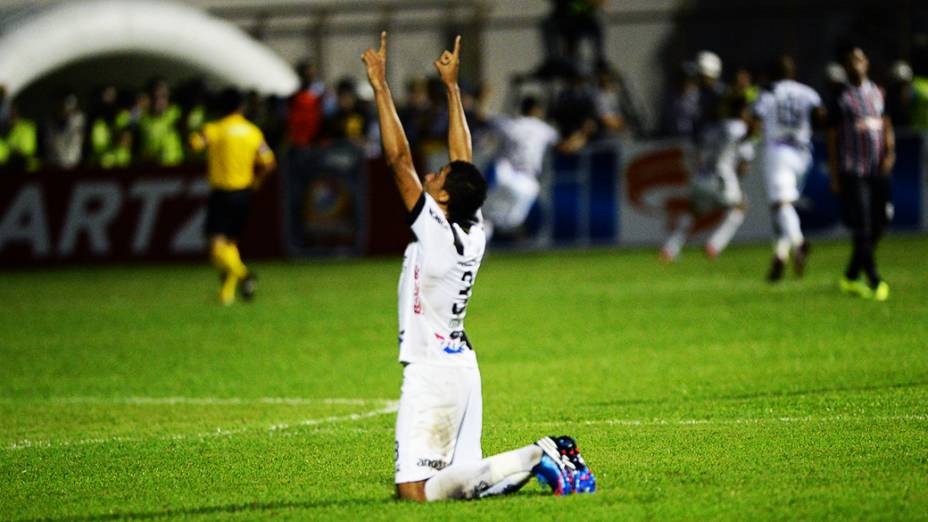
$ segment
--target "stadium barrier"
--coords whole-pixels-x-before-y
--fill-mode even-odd
[[[135,262],[206,259],[206,240],[203,233],[207,187],[201,167],[135,169],[126,171],[89,170],[0,177],[0,266],[29,266],[72,263]],[[656,245],[662,242],[675,215],[686,208],[692,154],[687,144],[676,141],[615,142],[596,143],[576,155],[549,154],[541,179],[542,191],[519,239],[496,237],[496,246],[535,249],[597,245]],[[383,159],[367,159],[362,149],[346,142],[320,148],[293,150],[286,152],[279,176],[272,177],[256,195],[255,205],[241,243],[243,255],[248,258],[386,255],[399,255],[410,236],[405,220],[405,212]],[[923,207],[928,199],[928,135],[900,133],[897,139],[898,160],[893,175],[894,231],[928,231],[928,215]],[[829,190],[824,144],[816,140],[814,158],[798,207],[805,230],[813,237],[838,237],[846,233],[839,224],[837,203]],[[742,183],[750,205],[743,225],[734,241],[767,241],[772,233],[762,176],[757,161]],[[708,229],[721,214],[710,214],[697,222],[697,229]],[[491,160],[482,163],[492,185],[494,174]]]
[[[0,265],[25,267],[54,264],[117,262],[122,263],[205,259],[207,247],[204,232],[208,187],[201,167],[160,168],[125,170],[88,170],[5,176],[0,182]],[[250,258],[279,257],[283,254],[279,206],[280,185],[273,177],[256,193],[253,216],[244,231],[241,246],[243,255]]]
[[[678,140],[600,142],[575,155],[549,154],[541,179],[542,192],[526,223],[526,235],[517,243],[520,247],[537,248],[619,244],[624,245],[657,246],[664,241],[676,216],[688,208],[689,181],[693,168],[694,151],[688,143]],[[891,228],[896,231],[928,231],[928,215],[923,208],[928,198],[928,135],[902,132],[897,135],[897,162],[893,172],[893,196],[894,214]],[[826,147],[821,139],[815,139],[812,164],[804,182],[801,199],[796,205],[805,229],[811,237],[843,237],[847,233],[840,224],[838,202],[831,192],[827,168]],[[742,185],[749,204],[744,223],[734,238],[735,242],[753,242],[770,240],[772,228],[759,157],[742,180]],[[709,230],[721,217],[721,211],[703,217],[694,224],[697,232]],[[489,179],[493,177],[492,162],[485,166]]]

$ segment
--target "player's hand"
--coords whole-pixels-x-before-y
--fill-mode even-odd
[[[380,49],[376,51],[369,47],[362,56],[362,60],[365,64],[369,81],[372,87],[376,89],[386,85],[386,42],[387,34],[384,30],[380,36]]]
[[[892,170],[895,164],[895,153],[891,152],[885,156],[881,162],[880,168],[880,172],[883,176],[887,177],[891,176]]]
[[[452,85],[457,83],[458,73],[458,68],[460,60],[460,49],[461,35],[455,37],[454,50],[452,53],[447,50],[443,51],[439,58],[434,63],[435,67],[439,74],[443,82],[447,85]]]

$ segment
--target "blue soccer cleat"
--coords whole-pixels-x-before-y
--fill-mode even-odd
[[[595,491],[595,477],[581,456],[573,438],[567,436],[551,437],[544,438],[535,443],[543,450],[543,455],[541,460],[532,471],[541,483],[550,487],[554,495],[558,496],[579,493],[591,493]]]
[[[552,458],[546,453],[542,455],[541,461],[531,471],[536,477],[541,485],[550,487],[554,496],[570,495],[570,479],[565,469],[561,466],[558,460]]]

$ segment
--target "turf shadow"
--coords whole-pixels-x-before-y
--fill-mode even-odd
[[[337,499],[316,501],[294,502],[258,502],[160,510],[160,511],[116,512],[96,515],[90,515],[74,517],[20,519],[20,522],[94,522],[116,520],[151,520],[165,518],[175,518],[201,515],[247,513],[257,513],[277,510],[298,509],[313,509],[344,506],[390,504],[398,502],[393,498],[385,499]]]

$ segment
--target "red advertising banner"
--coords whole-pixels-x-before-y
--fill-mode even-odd
[[[104,171],[90,170],[46,173],[31,175],[12,175],[0,180],[0,266],[31,266],[49,264],[154,261],[205,259],[207,247],[204,229],[209,188],[200,167],[156,168],[121,171]],[[279,178],[270,178],[256,195],[252,211],[241,242],[242,255],[253,258],[280,257],[282,252]]]

